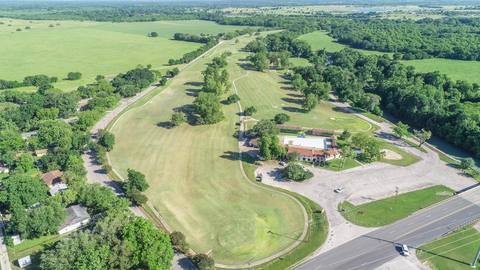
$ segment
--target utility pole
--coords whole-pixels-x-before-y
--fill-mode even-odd
[[[476,268],[476,266],[477,262],[480,257],[480,246],[477,251],[476,255],[470,266],[472,267],[470,268]]]

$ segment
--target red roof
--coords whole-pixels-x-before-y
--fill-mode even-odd
[[[63,174],[64,173],[58,170],[53,170],[55,171],[51,171],[42,175],[42,180],[50,187],[54,185],[62,182],[61,176],[62,178]]]
[[[288,149],[288,153],[297,153],[301,155],[301,156],[310,157],[320,157],[326,155],[327,155],[331,156],[336,154],[337,153],[336,149],[331,148],[326,150],[320,149],[307,148],[303,147],[289,146]]]

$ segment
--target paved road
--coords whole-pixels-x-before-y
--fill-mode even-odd
[[[310,260],[296,268],[298,270],[371,270],[399,256],[399,253],[395,246],[398,243],[405,244],[414,249],[426,243],[430,242],[459,227],[480,219],[480,188],[476,188],[419,212],[409,217],[395,223],[354,239],[338,247],[328,251]]]

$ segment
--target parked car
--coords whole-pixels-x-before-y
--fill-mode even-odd
[[[286,166],[286,162],[282,161],[280,161],[279,164],[281,166]]]
[[[400,247],[401,249],[400,254],[404,256],[408,256],[410,255],[409,250],[407,245],[403,244],[402,243]]]
[[[256,180],[260,182],[261,182],[263,177],[262,174],[258,174],[256,177]]]
[[[333,190],[335,191],[333,192],[338,193],[342,193],[344,190],[344,188],[337,188]]]

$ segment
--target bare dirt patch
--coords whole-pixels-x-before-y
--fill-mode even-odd
[[[387,149],[382,149],[381,151],[385,153],[384,159],[391,160],[401,160],[402,158],[403,157],[399,154],[391,150]]]

